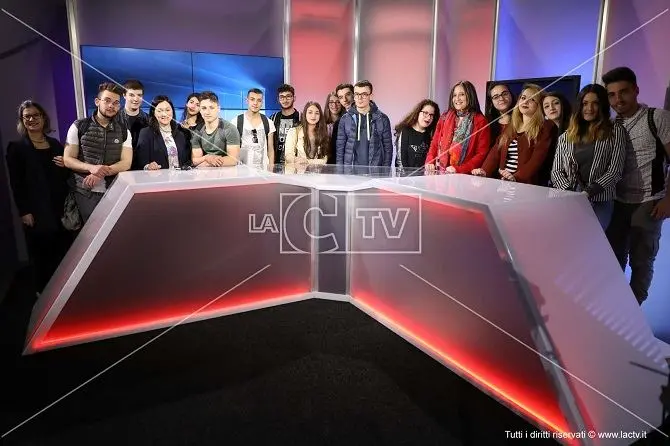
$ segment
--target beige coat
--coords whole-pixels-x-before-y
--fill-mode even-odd
[[[284,148],[285,152],[285,164],[305,162],[316,164],[325,164],[327,160],[327,155],[324,155],[322,158],[308,159],[305,150],[305,135],[301,126],[290,128],[287,134]]]

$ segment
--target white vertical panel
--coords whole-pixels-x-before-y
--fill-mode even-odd
[[[415,104],[426,97],[429,90],[434,6],[433,0],[363,0],[361,4],[359,54],[359,79],[368,79],[374,86],[374,101],[382,111],[388,115],[393,126],[408,113]]]
[[[479,100],[482,107],[485,102],[485,88],[491,74],[491,61],[495,28],[496,0],[446,0],[440,2],[438,13],[440,26],[438,32],[436,95],[437,102],[444,111],[447,107],[449,95],[452,85],[461,80],[468,80],[473,83],[477,90]]]

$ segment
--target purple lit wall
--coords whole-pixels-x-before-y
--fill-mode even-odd
[[[290,48],[290,82],[296,89],[296,106],[301,110],[306,101],[315,100],[325,107],[326,94],[334,89],[338,84],[352,81],[353,0],[291,0]]]
[[[592,82],[594,75],[594,62],[593,57],[596,52],[599,29],[598,24],[601,0],[570,0],[554,1],[518,0],[500,0],[495,79],[510,79],[572,75],[581,75],[582,86]]]
[[[61,0],[37,0],[30,2],[18,0],[3,1],[3,8],[16,18],[0,12],[0,27],[2,34],[0,41],[0,70],[3,74],[0,84],[0,96],[3,100],[3,106],[0,112],[0,243],[0,267],[5,271],[11,271],[17,261],[27,260],[21,225],[13,209],[9,206],[12,202],[5,172],[5,150],[8,142],[17,138],[16,127],[17,107],[23,100],[32,99],[42,104],[50,116],[54,131],[51,136],[63,140],[68,126],[76,118],[76,114],[70,58],[68,54],[35,32],[33,28],[67,49],[69,44],[65,3]],[[16,19],[23,21],[26,25],[20,23]]]
[[[623,65],[628,66],[636,72],[640,91],[639,100],[651,106],[663,108],[666,89],[670,81],[670,60],[667,49],[670,42],[670,2],[666,0],[619,0],[610,2],[610,7],[605,46],[609,46],[621,38],[622,40],[607,50],[603,56],[603,73],[610,69]],[[641,25],[653,19],[654,20],[643,26]]]
[[[606,39],[607,47],[630,33],[634,32],[604,53],[603,73],[618,66],[628,66],[635,71],[640,90],[639,101],[655,107],[663,107],[665,92],[670,80],[670,60],[667,49],[670,39],[670,3],[666,0],[620,0],[611,2]],[[670,341],[670,324],[667,317],[670,312],[670,276],[666,273],[670,268],[670,226],[665,223],[659,253],[655,263],[655,273],[647,302],[643,305],[643,309],[657,337]],[[657,18],[640,29],[644,23],[653,19]]]
[[[490,79],[491,59],[493,46],[495,11],[495,0],[448,0],[439,2],[438,21],[436,89],[436,99],[442,110],[446,112],[451,86],[461,80],[469,80],[475,85],[481,106],[484,107],[486,82]]]
[[[374,86],[373,99],[380,109],[388,115],[393,126],[397,123],[421,100],[428,97],[430,77],[433,15],[433,0],[393,0],[366,0],[362,2],[360,21],[359,65],[359,79],[369,79]]]
[[[130,0],[118,0],[111,2],[78,1],[79,36],[81,45],[90,45],[221,53],[283,57],[283,1],[271,0],[247,0],[239,2],[234,0],[168,0],[159,2]]]

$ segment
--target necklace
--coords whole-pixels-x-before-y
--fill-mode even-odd
[[[42,138],[41,140],[38,140],[30,138],[31,142],[36,143],[42,143],[46,142],[46,138]]]

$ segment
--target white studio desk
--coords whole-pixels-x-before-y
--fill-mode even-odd
[[[653,336],[586,198],[579,194],[464,175],[430,175],[377,169],[324,166],[278,168],[282,173],[256,171],[240,167],[183,171],[128,172],[120,174],[89,220],[34,308],[25,348],[25,354],[314,298],[345,300],[360,309],[542,429],[563,432],[648,432],[661,423],[660,386],[666,383],[665,345]],[[630,444],[632,440],[592,440],[587,437],[566,444]]]

